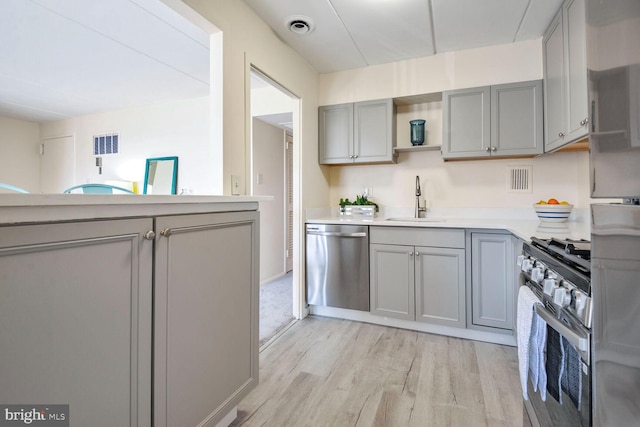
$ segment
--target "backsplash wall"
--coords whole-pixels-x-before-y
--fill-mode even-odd
[[[520,208],[527,207],[541,199],[555,198],[568,201],[578,208],[588,208],[590,202],[588,182],[588,152],[554,153],[536,158],[457,161],[444,162],[439,151],[423,151],[421,152],[401,153],[397,164],[382,165],[334,166],[330,168],[330,206],[337,206],[341,197],[353,199],[367,187],[372,188],[372,200],[384,207],[413,207],[415,202],[415,176],[420,176],[423,198],[428,208]],[[511,165],[532,165],[532,193],[507,193],[507,168]]]

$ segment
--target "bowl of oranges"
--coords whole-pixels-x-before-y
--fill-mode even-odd
[[[573,208],[573,205],[566,201],[559,201],[553,197],[547,200],[541,200],[533,205],[535,211],[541,222],[563,222],[567,220]]]

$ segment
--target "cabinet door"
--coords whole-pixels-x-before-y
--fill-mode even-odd
[[[588,81],[586,59],[586,23],[585,0],[568,0],[564,6],[564,19],[567,89],[568,120],[566,142],[574,141],[588,135]]]
[[[258,382],[258,212],[244,212],[162,217],[156,219],[157,237],[155,258],[154,331],[154,426],[177,426],[216,425]]]
[[[443,139],[442,152],[444,158],[486,157],[490,156],[490,87],[476,88],[443,92]]]
[[[354,119],[355,123],[354,138],[354,161],[359,163],[376,162],[389,162],[396,161],[392,151],[395,146],[395,114],[393,101],[390,99],[380,100],[355,103],[354,108]]]
[[[563,145],[567,131],[566,127],[565,86],[565,75],[562,9],[560,9],[544,37],[543,42],[544,84],[544,103],[545,151],[550,151]]]
[[[472,282],[471,286],[472,294],[472,324],[477,325],[511,330],[513,326],[513,295],[516,285],[513,281],[513,267],[515,263],[511,235],[504,234],[472,233]]]
[[[414,285],[414,250],[412,246],[391,245],[371,244],[370,249],[370,267],[371,299],[370,310],[372,314],[409,320],[415,320]]]
[[[493,86],[491,88],[491,150],[492,156],[534,155],[543,153],[543,128],[542,81],[523,82]]]
[[[69,404],[71,426],[151,426],[151,370],[152,262],[153,242],[143,238],[144,232],[152,230],[152,219],[122,220],[0,227],[0,341],[2,345],[0,360],[0,402],[10,403]]]
[[[416,320],[431,323],[465,328],[466,324],[465,311],[465,249],[436,248],[428,247],[416,247]]]
[[[352,103],[319,107],[319,164],[337,164],[352,163],[354,154],[353,145],[354,111]]]

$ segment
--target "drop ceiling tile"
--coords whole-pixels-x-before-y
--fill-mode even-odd
[[[262,0],[244,0],[248,5],[264,20],[283,41],[295,50],[310,63],[313,68],[320,72],[328,72],[346,69],[362,67],[367,65],[364,59],[328,0],[283,0],[276,2],[266,2]],[[302,35],[292,33],[286,25],[288,17],[299,15],[309,17],[315,24],[315,28],[309,33]]]
[[[527,7],[528,0],[432,0],[432,10],[434,21],[434,27],[436,52],[452,51],[513,42]]]
[[[380,64],[426,56],[433,55],[434,51],[433,46],[431,22],[429,10],[429,2],[422,0],[402,0],[398,1],[382,0],[329,0],[346,26],[351,36],[362,53],[368,65]]]
[[[516,37],[516,41],[521,41],[535,39],[543,35],[552,19],[560,8],[562,4],[563,0],[532,0],[522,21],[521,26]]]

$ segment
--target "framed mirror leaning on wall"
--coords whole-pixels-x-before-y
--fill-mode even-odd
[[[177,194],[177,182],[178,160],[177,156],[166,157],[150,158],[146,159],[146,163],[143,194],[166,195]]]

